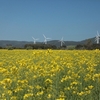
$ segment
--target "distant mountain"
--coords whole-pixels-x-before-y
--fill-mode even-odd
[[[64,45],[68,46],[72,45],[85,44],[89,41],[91,41],[91,43],[96,43],[95,38],[96,37],[92,38],[91,38],[80,41],[64,41]],[[60,42],[57,40],[51,40],[53,41],[48,41],[48,43],[53,45],[60,46]]]
[[[22,47],[23,48],[25,44],[29,44],[33,42],[22,41],[18,41],[10,40],[0,40],[0,46],[2,47],[6,47],[8,45],[12,45],[13,47],[17,47],[21,48]]]
[[[12,45],[14,47],[23,48],[25,44],[33,44],[32,40],[31,42],[27,41],[21,41],[7,40],[0,40],[0,47],[6,47],[8,45]],[[95,41],[95,37],[93,38],[91,38],[80,41],[64,41],[64,45],[68,46],[73,45],[83,44],[88,43],[86,42],[90,40],[92,43],[97,43]],[[47,44],[56,45],[58,48],[60,46],[60,42],[57,40],[52,40],[47,42],[49,43]],[[42,42],[36,42],[39,43],[44,43]]]

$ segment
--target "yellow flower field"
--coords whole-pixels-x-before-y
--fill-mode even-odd
[[[73,51],[67,50],[0,50],[0,100],[100,100],[100,51],[98,50],[89,51],[85,50],[71,50]]]

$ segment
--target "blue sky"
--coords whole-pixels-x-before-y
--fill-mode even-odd
[[[44,41],[43,34],[47,37],[52,38],[52,40],[60,40],[62,37],[63,36],[65,41],[78,41],[83,40],[89,38],[95,37],[97,30],[100,34],[100,0],[0,0],[0,40],[9,40],[28,41],[34,41],[32,40],[32,36],[35,38],[39,38],[39,41]]]

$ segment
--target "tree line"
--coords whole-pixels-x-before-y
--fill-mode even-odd
[[[86,43],[82,44],[79,44],[74,47],[68,48],[69,47],[65,45],[57,47],[56,45],[46,44],[25,44],[24,47],[15,47],[10,44],[7,44],[6,47],[0,47],[0,49],[6,49],[10,50],[17,49],[28,49],[26,50],[33,49],[64,49],[64,50],[68,49],[73,50],[73,49],[80,50],[85,50],[83,49],[88,50],[100,49],[100,44],[94,44],[90,41],[92,40],[87,40]]]
[[[81,50],[85,49],[88,50],[92,50],[99,49],[100,51],[100,44],[94,44],[88,45],[84,44],[84,45],[79,44],[77,45],[76,45],[75,49]]]

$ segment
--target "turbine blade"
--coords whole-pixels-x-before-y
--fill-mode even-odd
[[[63,42],[63,37],[61,39]]]
[[[97,30],[97,36],[100,36],[99,32]]]
[[[48,39],[52,39],[50,38],[45,38]]]
[[[35,38],[33,36],[32,38],[35,40]]]
[[[63,40],[62,42],[65,44],[65,42]]]
[[[34,40],[40,40],[38,38]]]
[[[46,37],[43,33],[44,38],[46,38]]]

